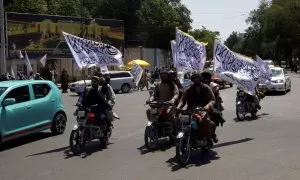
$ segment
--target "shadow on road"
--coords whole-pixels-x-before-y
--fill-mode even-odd
[[[282,96],[286,95],[281,92],[271,91],[270,92],[266,92],[265,95],[268,96]],[[287,95],[289,92],[291,91],[287,91]]]
[[[221,143],[214,145],[213,149],[214,149],[227,146],[238,144],[254,140],[253,138],[243,138],[245,139],[235,140],[237,141],[232,141]]]
[[[85,158],[91,155],[96,152],[103,151],[101,150],[107,149],[107,146],[113,143],[110,143],[107,145],[106,146],[95,141],[90,143],[84,148],[83,153],[82,153],[79,155],[83,158]],[[71,151],[69,147],[70,146],[66,146],[66,147],[59,148],[43,152],[39,153],[32,154],[25,157],[29,157],[43,155],[47,154],[63,152],[65,157],[64,158],[64,159],[68,159],[74,157],[76,157]]]
[[[171,167],[172,172],[173,171],[177,171],[183,168],[187,169],[188,168],[194,166],[199,166],[203,165],[208,164],[213,160],[216,160],[221,158],[218,156],[216,151],[214,151],[214,149],[222,147],[229,146],[246,142],[254,140],[253,138],[245,138],[239,140],[221,143],[215,145],[212,149],[207,152],[198,151],[194,151],[192,152],[190,161],[188,165],[184,167],[180,166],[177,162],[176,156],[166,161],[169,165],[167,166]]]
[[[234,118],[235,123],[236,122],[251,121],[257,120],[263,117],[263,116],[267,116],[270,114],[266,113],[261,113],[263,114],[259,114],[256,116],[257,117],[253,119],[251,116],[252,115],[247,115],[245,118],[245,120],[241,121],[236,118]]]
[[[213,150],[210,150],[206,152],[197,151],[193,151],[191,155],[191,157],[188,165],[184,167],[179,165],[177,162],[176,156],[166,161],[167,164],[168,162],[168,167],[171,167],[171,171],[175,172],[181,169],[187,169],[194,166],[198,167],[203,165],[211,163],[211,161],[220,159],[220,158],[217,153],[217,152]]]
[[[6,142],[2,144],[1,144],[0,148],[0,152],[3,151],[10,149],[27,144],[40,140],[47,138],[52,136],[52,133],[48,132],[40,132],[33,134],[29,135],[13,140]]]
[[[141,145],[143,146],[137,148],[140,152],[141,156],[142,155],[153,152],[158,151],[166,151],[174,146],[174,144],[170,142],[168,138],[167,139],[163,139],[159,141],[157,148],[155,151],[149,151],[145,145]]]

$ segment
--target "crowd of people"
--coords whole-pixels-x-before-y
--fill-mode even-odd
[[[18,71],[16,76],[14,75],[8,74],[10,73],[0,75],[0,81],[4,81],[19,80],[49,80],[55,83],[56,83],[55,72],[51,71],[48,70],[47,73],[42,73],[42,75],[39,73],[30,72],[29,75],[24,75],[23,73],[19,72]],[[66,70],[64,68],[61,73],[61,75],[60,79],[62,91],[63,93],[67,93],[67,91],[70,79],[68,74]]]

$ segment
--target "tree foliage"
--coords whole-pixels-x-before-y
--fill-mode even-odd
[[[211,59],[213,56],[214,45],[214,41],[219,38],[220,33],[217,31],[213,31],[209,30],[204,27],[201,28],[203,29],[196,29],[192,31],[189,32],[190,36],[191,35],[197,40],[201,42],[208,43],[206,47],[207,55],[207,59]]]
[[[41,14],[61,15],[72,16],[78,16],[98,18],[119,19],[124,20],[125,32],[125,44],[128,46],[136,46],[153,47],[166,49],[170,49],[170,40],[174,39],[175,35],[175,27],[178,27],[186,32],[190,30],[192,21],[191,16],[190,18],[191,13],[186,6],[181,3],[181,0],[71,0],[4,0],[5,11],[15,12]]]
[[[235,41],[236,44],[240,43],[241,47],[238,52],[251,56],[259,55],[263,58],[273,59],[278,61],[279,64],[281,60],[287,60],[291,61],[293,57],[299,57],[300,47],[300,0],[275,0],[269,1],[263,0],[260,4],[258,8],[252,11],[246,21],[250,25],[246,30],[246,34],[244,40]],[[233,37],[229,35],[229,37],[226,41],[231,47],[228,48],[233,48]]]

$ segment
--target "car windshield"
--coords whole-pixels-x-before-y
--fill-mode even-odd
[[[0,87],[0,96],[5,92],[7,88],[5,87]]]
[[[283,70],[281,69],[271,69],[271,76],[274,77],[278,77],[282,75],[283,74]]]

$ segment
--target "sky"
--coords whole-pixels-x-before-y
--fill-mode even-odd
[[[203,25],[208,29],[215,31],[219,31],[220,33],[221,39],[225,41],[232,31],[237,31],[242,33],[248,26],[245,21],[251,11],[257,8],[259,4],[259,0],[181,0],[187,7],[191,12],[191,16],[193,20],[192,25],[193,29],[200,29]]]

